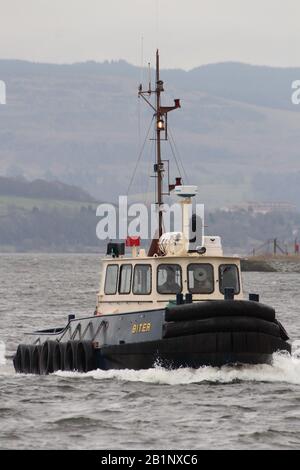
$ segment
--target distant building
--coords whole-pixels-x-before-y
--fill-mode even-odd
[[[297,211],[296,206],[290,203],[286,202],[245,202],[222,208],[222,210],[229,212],[238,212],[242,210],[256,214],[265,214],[273,212],[293,212]]]

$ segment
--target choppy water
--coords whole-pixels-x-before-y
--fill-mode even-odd
[[[278,316],[290,334],[293,344],[293,357],[275,355],[273,367],[268,365],[217,368],[207,367],[196,370],[186,369],[171,371],[158,368],[145,371],[97,371],[86,374],[61,372],[48,376],[15,375],[10,359],[5,361],[5,354],[12,354],[25,332],[37,327],[64,326],[67,314],[85,315],[94,311],[100,268],[99,257],[94,255],[0,255],[0,449],[25,449],[201,449],[206,448],[295,449],[300,447],[300,281],[299,273],[244,273],[245,291],[260,292],[262,301],[275,305]]]

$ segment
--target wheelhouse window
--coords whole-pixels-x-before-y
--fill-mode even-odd
[[[187,271],[188,273],[188,289],[190,293],[197,294],[211,294],[214,290],[214,281],[213,266],[209,264],[195,263],[188,265]]]
[[[117,290],[118,270],[118,265],[108,265],[106,270],[106,274],[104,290],[105,294],[115,294]]]
[[[174,264],[162,264],[158,266],[157,275],[157,289],[158,293],[165,294],[176,294],[182,292],[182,278],[181,269],[180,265]]]
[[[132,267],[130,264],[129,264],[123,264],[125,265],[121,265],[120,269],[119,286],[119,293],[122,294],[129,294],[131,290]]]
[[[225,290],[225,288],[232,288],[234,289],[234,293],[237,294],[240,292],[239,277],[238,267],[234,264],[224,264],[219,266],[219,284],[220,292],[224,294]]]
[[[152,289],[152,272],[151,265],[141,264],[137,264],[139,265],[135,265],[134,271],[133,284],[133,294],[146,295],[150,294]]]

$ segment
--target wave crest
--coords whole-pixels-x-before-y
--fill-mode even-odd
[[[232,383],[238,381],[273,382],[281,382],[300,385],[300,349],[296,349],[292,355],[284,353],[275,353],[273,357],[273,365],[262,364],[256,365],[224,366],[219,368],[206,366],[197,369],[183,368],[173,370],[169,370],[159,366],[145,370],[112,370],[104,371],[99,369],[86,374],[58,371],[55,375],[66,377],[82,378],[87,377],[97,380],[116,380],[134,382],[142,382],[154,384],[173,385],[178,385],[208,382],[215,383]]]

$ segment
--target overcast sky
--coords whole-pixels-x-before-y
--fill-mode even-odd
[[[138,65],[141,63],[141,45],[143,36],[143,54],[145,62],[154,56],[154,49],[159,46],[161,53],[162,67],[177,67],[189,69],[202,64],[223,61],[240,61],[249,63],[282,66],[300,66],[300,0],[0,0],[0,58],[12,58],[59,63],[92,60],[101,61],[121,58]]]

